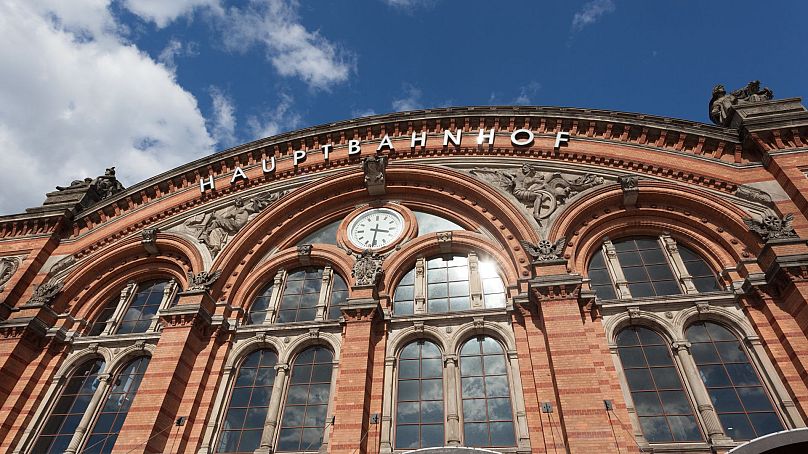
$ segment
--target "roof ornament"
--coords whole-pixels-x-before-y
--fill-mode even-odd
[[[713,123],[722,126],[729,127],[731,123],[730,109],[735,106],[741,104],[753,104],[768,101],[773,99],[773,91],[767,87],[760,89],[760,81],[756,80],[750,82],[743,88],[727,93],[725,87],[719,84],[714,87],[712,93],[712,97],[709,103],[709,116]]]

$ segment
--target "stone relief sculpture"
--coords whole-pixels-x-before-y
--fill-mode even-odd
[[[603,183],[603,178],[592,174],[587,174],[572,180],[567,179],[558,172],[548,172],[542,171],[540,166],[534,164],[524,163],[518,172],[480,168],[471,170],[470,173],[508,192],[528,208],[539,225],[554,212],[559,205],[563,205],[572,197],[585,190]]]
[[[792,226],[794,216],[790,213],[781,218],[772,214],[764,215],[761,220],[749,218],[744,220],[750,231],[759,234],[764,241],[768,241],[773,239],[792,238],[797,238],[798,236]]]
[[[767,101],[773,99],[773,92],[768,88],[760,89],[760,81],[755,80],[748,83],[746,87],[727,93],[725,88],[722,84],[717,85],[713,88],[712,97],[709,103],[709,118],[716,124],[723,126],[730,126],[729,108],[740,103],[757,103]]]
[[[521,239],[520,243],[524,249],[532,258],[534,263],[563,259],[563,251],[566,244],[566,238],[562,237],[553,243],[546,239],[540,241],[535,245]]]
[[[380,195],[385,193],[387,157],[383,156],[371,156],[364,159],[363,164],[364,180],[370,195]]]
[[[51,281],[41,284],[36,287],[32,296],[27,303],[29,305],[40,305],[38,304],[50,305],[55,297],[60,293],[64,284],[60,279],[56,281]]]
[[[12,277],[19,267],[20,263],[20,259],[16,257],[2,257],[0,260],[0,294],[5,290],[5,285]]]
[[[365,250],[357,258],[352,273],[355,280],[355,285],[360,286],[369,286],[374,285],[378,282],[382,275],[382,266],[384,258],[381,254]]]
[[[237,233],[259,212],[278,201],[278,200],[289,191],[281,191],[257,196],[245,200],[240,197],[234,199],[231,205],[203,215],[197,216],[187,220],[182,226],[196,236],[199,242],[205,245],[214,258],[223,248],[229,239]]]
[[[753,187],[744,185],[740,185],[736,190],[735,195],[743,199],[754,202],[760,203],[771,206],[772,204],[772,200],[771,196],[767,193],[763,191]]]
[[[211,287],[220,276],[222,272],[221,270],[211,272],[203,271],[195,275],[192,273],[187,273],[188,280],[189,282],[188,291],[205,291],[210,289]]]

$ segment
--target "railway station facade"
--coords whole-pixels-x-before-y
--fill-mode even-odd
[[[124,189],[111,167],[103,176],[74,181],[47,194],[42,206],[0,218],[0,451],[14,453],[263,453],[282,452],[389,453],[431,448],[478,448],[501,453],[726,452],[763,435],[798,433],[808,419],[808,116],[799,98],[774,99],[771,91],[754,82],[732,93],[717,85],[709,104],[712,124],[601,110],[542,107],[474,107],[437,109],[367,117],[300,130],[231,148]]]

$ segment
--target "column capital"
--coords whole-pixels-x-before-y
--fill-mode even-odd
[[[671,344],[671,348],[678,353],[679,351],[683,351],[685,352],[689,351],[690,347],[691,347],[691,343],[687,341],[675,341]]]
[[[283,372],[285,373],[289,371],[290,367],[287,363],[279,363],[274,366],[274,369],[278,372]]]
[[[458,363],[458,356],[455,354],[444,354],[443,357],[444,364],[448,367],[451,363],[451,365],[456,367]]]

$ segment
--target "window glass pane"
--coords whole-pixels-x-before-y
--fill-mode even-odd
[[[119,430],[127,416],[130,407],[135,397],[143,376],[149,363],[150,357],[141,357],[130,362],[116,375],[110,385],[110,389],[94,425],[89,430],[89,438],[81,452],[111,452],[117,439]]]
[[[332,286],[331,297],[329,305],[329,319],[334,320],[338,319],[341,315],[340,306],[347,302],[348,294],[348,288],[346,282],[340,275],[333,271],[332,278]]]
[[[693,355],[700,375],[706,387],[721,422],[727,434],[735,440],[748,440],[781,430],[783,427],[765,390],[745,351],[736,337],[726,328],[716,323],[699,321],[688,327],[685,334],[691,345],[692,351],[699,353]]]
[[[440,257],[429,259],[427,263],[427,312],[443,312],[470,309],[468,258],[460,256],[455,257]]]
[[[419,236],[431,233],[438,232],[456,230],[465,230],[459,225],[443,217],[420,211],[413,211],[418,225],[418,234]]]
[[[96,336],[101,334],[107,328],[107,323],[113,315],[120,300],[120,295],[116,295],[110,299],[102,311],[93,323],[88,335],[89,336]]]
[[[122,321],[115,333],[119,334],[139,333],[147,331],[155,317],[164,295],[164,290],[168,284],[168,280],[145,282],[138,286],[137,291],[122,318]]]
[[[298,246],[308,244],[329,244],[336,245],[337,243],[336,237],[338,228],[343,219],[339,219],[330,223],[302,239],[302,240],[297,243]]]
[[[398,285],[395,289],[393,303],[393,311],[395,315],[410,315],[414,313],[414,284],[415,268],[413,268],[400,280]]]
[[[98,374],[103,373],[105,364],[103,360],[97,359],[82,363],[71,375],[57,402],[48,418],[41,433],[37,439],[33,452],[46,454],[63,452],[70,440],[98,386]]]
[[[462,397],[464,440],[466,446],[490,447],[515,446],[515,439],[513,424],[513,414],[504,352],[498,341],[484,335],[468,340],[461,349],[461,399]]]
[[[440,351],[434,343],[424,340],[417,340],[405,346],[399,356],[398,393],[396,416],[396,449],[419,448],[443,445],[443,438],[437,441],[436,437],[442,437],[444,416],[443,401],[443,362]],[[400,367],[402,363],[406,363],[404,367]]]
[[[291,271],[286,279],[279,309],[278,323],[282,323],[314,320],[316,313],[316,307],[322,285],[323,272],[324,268],[311,267]]]
[[[250,308],[247,319],[249,324],[260,324],[265,322],[269,306],[272,293],[275,284],[272,282],[264,288],[255,298]]]
[[[696,289],[700,292],[710,292],[723,290],[716,275],[707,263],[699,256],[694,252],[682,245],[678,245],[678,250],[680,255],[683,260],[685,267],[692,278]]]
[[[704,438],[696,422],[693,406],[682,385],[681,379],[675,368],[670,349],[667,343],[657,332],[642,326],[630,326],[617,333],[618,351],[633,403],[639,417],[644,436],[650,443],[700,441]]]
[[[617,251],[617,257],[632,296],[636,298],[668,295],[681,294],[681,290],[664,252],[658,239],[649,237],[623,239],[612,243]]]
[[[331,384],[331,371],[333,367],[333,354],[327,349],[318,346],[309,348],[298,355],[294,362],[291,373],[291,377],[300,377],[293,386],[289,388],[281,422],[281,429],[277,449],[282,452],[295,451],[317,451],[321,447]]]

